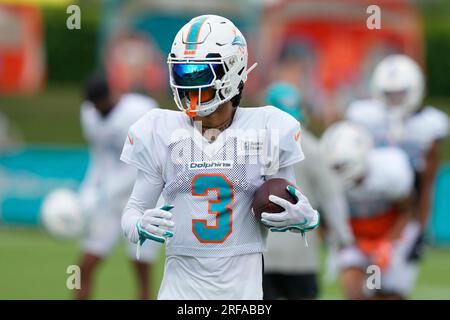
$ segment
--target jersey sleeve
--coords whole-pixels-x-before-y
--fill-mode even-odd
[[[268,144],[271,148],[272,152],[269,152],[273,159],[273,163],[276,163],[278,168],[283,168],[294,164],[301,161],[305,158],[301,144],[301,125],[297,120],[288,114],[274,107],[270,106],[270,110],[266,124],[267,133],[269,137]]]
[[[120,159],[124,162],[135,167],[149,175],[154,179],[161,179],[162,165],[158,156],[160,147],[158,145],[158,140],[154,132],[155,121],[156,121],[154,112],[150,111],[131,126],[128,132]]]
[[[443,139],[449,135],[449,123],[448,116],[443,112],[433,107],[427,107],[422,111],[414,116],[408,121],[406,126],[407,130],[407,138],[421,144],[424,150],[428,150],[433,143]]]
[[[137,232],[136,225],[138,221],[144,213],[146,209],[150,209],[155,208],[163,188],[163,184],[159,180],[155,180],[144,172],[138,170],[136,180],[128,202],[123,212],[121,223],[123,232],[126,238],[130,240],[133,243],[137,243],[139,239],[139,236]]]
[[[131,93],[124,95],[123,100],[129,107],[125,109],[130,113],[132,117],[137,115],[138,118],[151,110],[159,107],[158,103],[153,99],[147,96],[140,94],[134,93]]]
[[[93,137],[93,131],[94,127],[93,122],[95,114],[95,112],[94,107],[92,103],[88,101],[84,101],[81,106],[80,111],[80,123],[83,136],[89,143],[92,143]]]
[[[425,113],[426,119],[429,124],[431,130],[430,135],[431,140],[435,141],[440,140],[446,138],[449,134],[449,119],[447,115],[443,112],[433,107],[429,107],[424,111]]]

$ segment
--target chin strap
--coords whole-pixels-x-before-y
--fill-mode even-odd
[[[187,115],[191,118],[195,117],[197,114],[196,105],[197,107],[198,98],[199,98],[197,94],[197,96],[193,95],[192,97],[189,97],[190,103],[189,109],[186,109],[185,111]]]
[[[254,63],[251,67],[247,69],[247,77],[248,75],[249,74],[255,69],[258,64],[259,63]]]
[[[187,115],[191,118],[193,118],[197,115],[197,111],[196,108],[199,97],[197,96],[191,96],[193,97],[189,97],[190,103],[189,109],[186,109],[185,111]],[[255,63],[247,69],[247,76],[255,69],[258,64],[259,63]],[[217,82],[216,85],[217,87]]]

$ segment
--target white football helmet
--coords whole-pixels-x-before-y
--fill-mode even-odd
[[[369,132],[364,127],[348,122],[342,121],[332,125],[323,133],[320,143],[321,149],[324,158],[330,166],[348,186],[352,186],[359,179],[365,176],[367,169],[367,157],[369,152],[373,146],[373,139]]]
[[[223,17],[215,15],[202,15],[194,18],[180,29],[174,40],[168,59],[170,78],[170,85],[174,95],[174,99],[179,109],[184,111],[191,117],[198,116],[203,117],[212,113],[222,104],[230,100],[240,93],[243,85],[247,79],[247,75],[256,65],[247,70],[248,51],[245,38],[232,22]]]
[[[401,117],[413,112],[417,110],[420,106],[424,96],[424,91],[425,87],[423,74],[418,64],[408,56],[399,54],[394,54],[386,57],[377,65],[372,76],[371,87],[373,97],[383,102],[386,106],[390,108],[390,112],[397,114]]]
[[[53,236],[60,239],[71,239],[79,237],[82,233],[84,226],[84,219],[78,197],[76,193],[68,189],[57,189],[49,193],[45,198],[41,208],[41,222],[45,229]]]

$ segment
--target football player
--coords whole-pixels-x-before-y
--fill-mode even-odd
[[[292,233],[278,234],[270,233],[267,240],[267,251],[264,255],[264,299],[316,299],[319,294],[318,274],[319,270],[319,239],[314,232],[308,239],[308,247],[299,244],[299,239]],[[308,198],[313,206],[321,208],[322,216],[326,222],[328,243],[339,248],[343,248],[353,244],[353,236],[349,224],[348,206],[344,191],[336,176],[325,160],[320,150],[318,139],[302,126],[302,148],[307,156],[304,161],[297,163],[294,168],[296,178],[301,186],[301,190]],[[305,121],[303,112],[300,92],[291,84],[283,82],[276,82],[267,89],[266,102],[290,114],[304,125]]]
[[[157,103],[152,99],[142,95],[133,93],[125,94],[116,101],[112,98],[107,81],[103,76],[95,75],[88,80],[85,86],[85,101],[81,107],[81,120],[82,130],[90,148],[90,162],[88,170],[80,189],[80,196],[81,204],[87,220],[84,237],[82,244],[82,255],[80,261],[81,275],[81,289],[76,291],[76,299],[86,299],[91,296],[92,278],[99,264],[112,250],[121,234],[121,214],[131,192],[136,176],[136,169],[123,163],[119,159],[124,139],[127,135],[129,126],[150,110],[157,107]],[[139,289],[138,297],[142,299],[149,299],[149,265],[155,258],[158,252],[158,245],[147,243],[139,262],[135,257],[136,246],[126,241],[129,255],[134,265],[138,281]]]
[[[265,248],[266,230],[250,212],[254,193],[265,180],[278,177],[296,181],[292,165],[304,159],[300,143],[300,123],[287,114],[271,106],[252,108],[240,108],[240,101],[247,75],[253,67],[247,68],[247,46],[245,38],[232,22],[225,18],[213,15],[204,15],[191,19],[176,35],[168,59],[170,82],[176,104],[181,111],[153,110],[132,126],[120,159],[139,168],[138,176],[131,196],[122,218],[122,227],[130,242],[143,244],[147,240],[167,242],[164,274],[157,299],[262,299],[263,252]],[[291,231],[303,234],[319,225],[319,214],[296,188],[291,186],[287,189],[298,200],[295,204],[272,195],[269,199],[285,209],[277,214],[262,213],[262,222],[273,231]],[[161,192],[167,204],[156,209],[156,202]]]
[[[347,119],[363,125],[371,131],[376,140],[377,145],[394,145],[400,147],[407,153],[415,171],[414,212],[414,218],[411,222],[417,230],[416,244],[409,255],[410,263],[418,263],[422,255],[424,239],[431,209],[433,184],[440,163],[441,141],[449,135],[449,123],[448,116],[443,112],[432,106],[422,106],[425,88],[424,75],[416,62],[407,56],[398,54],[387,56],[376,66],[371,82],[373,100],[368,100],[352,104],[347,111]]]
[[[401,149],[394,147],[385,147],[373,148],[373,140],[370,134],[364,127],[348,122],[339,122],[328,128],[321,138],[322,149],[330,166],[337,173],[344,183],[350,208],[351,225],[355,238],[355,245],[344,248],[337,255],[337,261],[341,274],[345,295],[349,299],[379,298],[384,299],[396,299],[405,297],[410,291],[413,280],[416,276],[416,270],[407,260],[407,254],[414,244],[416,228],[408,223],[411,218],[409,200],[413,184],[413,171],[407,156]],[[367,277],[376,269],[382,273],[375,275],[381,282],[375,280],[368,286]]]

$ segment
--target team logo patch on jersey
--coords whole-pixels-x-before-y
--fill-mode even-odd
[[[231,161],[224,160],[222,161],[207,161],[189,162],[188,165],[188,169],[190,170],[211,169],[232,169],[233,167],[233,162]]]
[[[261,153],[263,151],[264,143],[261,139],[242,139],[244,140],[239,140],[238,153],[238,155],[257,155]]]

